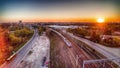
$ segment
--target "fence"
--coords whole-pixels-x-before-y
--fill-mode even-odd
[[[92,60],[87,60],[83,61],[83,67],[81,68],[120,68],[120,58],[106,58],[108,59],[104,59]]]

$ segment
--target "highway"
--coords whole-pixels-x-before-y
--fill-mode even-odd
[[[50,47],[49,38],[47,38],[46,34],[42,34],[42,35],[38,37],[38,39],[33,43],[36,45],[32,46],[32,47],[27,55],[27,57],[26,55],[24,59],[23,57],[23,61],[17,66],[15,67],[18,68],[48,68],[46,62],[49,62],[49,47],[50,49],[49,45]]]
[[[18,66],[19,64],[27,54],[30,50],[31,48],[34,44],[34,43],[37,39],[39,35],[38,36],[38,31],[36,30],[34,30],[34,33],[32,37],[20,50],[16,52],[16,54],[12,60],[8,61],[7,61],[3,64],[2,64],[0,68],[16,68],[17,64]]]
[[[68,68],[70,68],[74,67],[75,68],[82,68],[83,66],[83,61],[88,60],[92,60],[105,59],[106,57],[101,54],[100,54],[89,47],[88,47],[85,45],[79,42],[74,39],[69,35],[65,33],[64,33],[60,30],[55,30],[55,31],[51,30],[54,32],[58,35],[60,36],[58,37],[64,37],[70,41],[72,45],[70,49],[69,47],[66,43],[66,46],[63,46],[66,48],[61,51],[65,51],[64,54],[65,55],[67,56],[67,59],[70,59],[72,64],[70,65],[74,65]],[[105,62],[105,66],[103,67],[102,66],[104,65],[101,63],[97,63],[87,64],[86,67],[83,68],[104,68],[106,68],[104,67],[111,68],[115,68],[115,65],[113,64],[110,63],[112,62]],[[61,34],[56,33],[56,31],[58,32]],[[66,66],[67,64],[68,63],[70,62],[66,62]],[[63,58],[64,59],[63,62],[64,60],[67,61],[67,60]]]
[[[90,41],[76,36],[68,32],[64,32],[68,36],[75,39],[74,40],[78,40],[84,42],[85,44],[87,44],[88,47],[85,46],[85,47],[82,47],[82,49],[84,49],[84,51],[88,52],[90,56],[93,56],[97,58],[98,55],[98,59],[95,59],[95,60],[90,60],[88,62],[92,62],[93,63],[93,61],[101,62],[100,63],[103,62],[103,60],[106,60],[106,61],[112,60],[111,64],[113,62],[116,63],[117,65],[120,65],[120,62],[119,61],[120,61],[120,58],[112,53],[111,53],[100,47],[99,47],[100,45]],[[101,54],[101,55],[103,55],[103,57],[100,57],[100,55],[99,54],[94,54],[95,51]],[[90,48],[95,50],[92,51],[92,50],[89,50]],[[107,62],[107,64],[112,65]],[[110,66],[114,68],[114,65],[113,66]],[[91,55],[90,55],[90,51],[91,51]],[[80,45],[79,45],[81,47]],[[91,47],[89,48],[89,47]],[[103,58],[103,57],[105,57]],[[87,49],[86,49],[87,48]],[[94,51],[94,52],[93,52]],[[95,62],[94,62],[95,63]],[[106,65],[107,66],[107,65]]]
[[[114,61],[112,62],[114,62],[120,66],[120,62],[118,61],[120,61],[120,57],[119,57],[116,55],[110,52],[109,52],[106,50],[100,47],[101,46],[103,46],[96,43],[90,41],[86,39],[78,37],[68,32],[64,32],[71,37],[81,41],[85,43],[90,47],[94,49],[96,51],[100,53],[104,56],[109,59],[113,59]]]
[[[117,57],[117,56],[103,49],[96,45],[100,45],[98,44],[97,44],[88,40],[84,39],[79,37],[79,38],[76,36],[69,33],[67,33],[67,34],[76,39],[84,42],[88,44],[90,45],[88,46],[90,46],[96,50],[100,52],[105,56],[108,58],[113,58]]]

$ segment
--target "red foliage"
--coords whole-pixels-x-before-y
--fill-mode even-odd
[[[8,56],[9,58],[10,51],[9,50],[9,46],[6,41],[5,34],[5,32],[8,30],[3,31],[2,27],[1,29],[0,27],[0,64],[2,64],[5,60]]]

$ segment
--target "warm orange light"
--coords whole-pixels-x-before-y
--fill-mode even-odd
[[[104,18],[98,18],[97,21],[99,23],[103,23],[104,22]]]

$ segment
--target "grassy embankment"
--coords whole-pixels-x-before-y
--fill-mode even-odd
[[[51,33],[49,36],[50,40],[50,62],[51,60],[50,64],[50,68],[65,68],[65,64],[62,62],[63,61],[58,58],[60,56],[60,52],[58,43],[56,43],[60,41]]]

